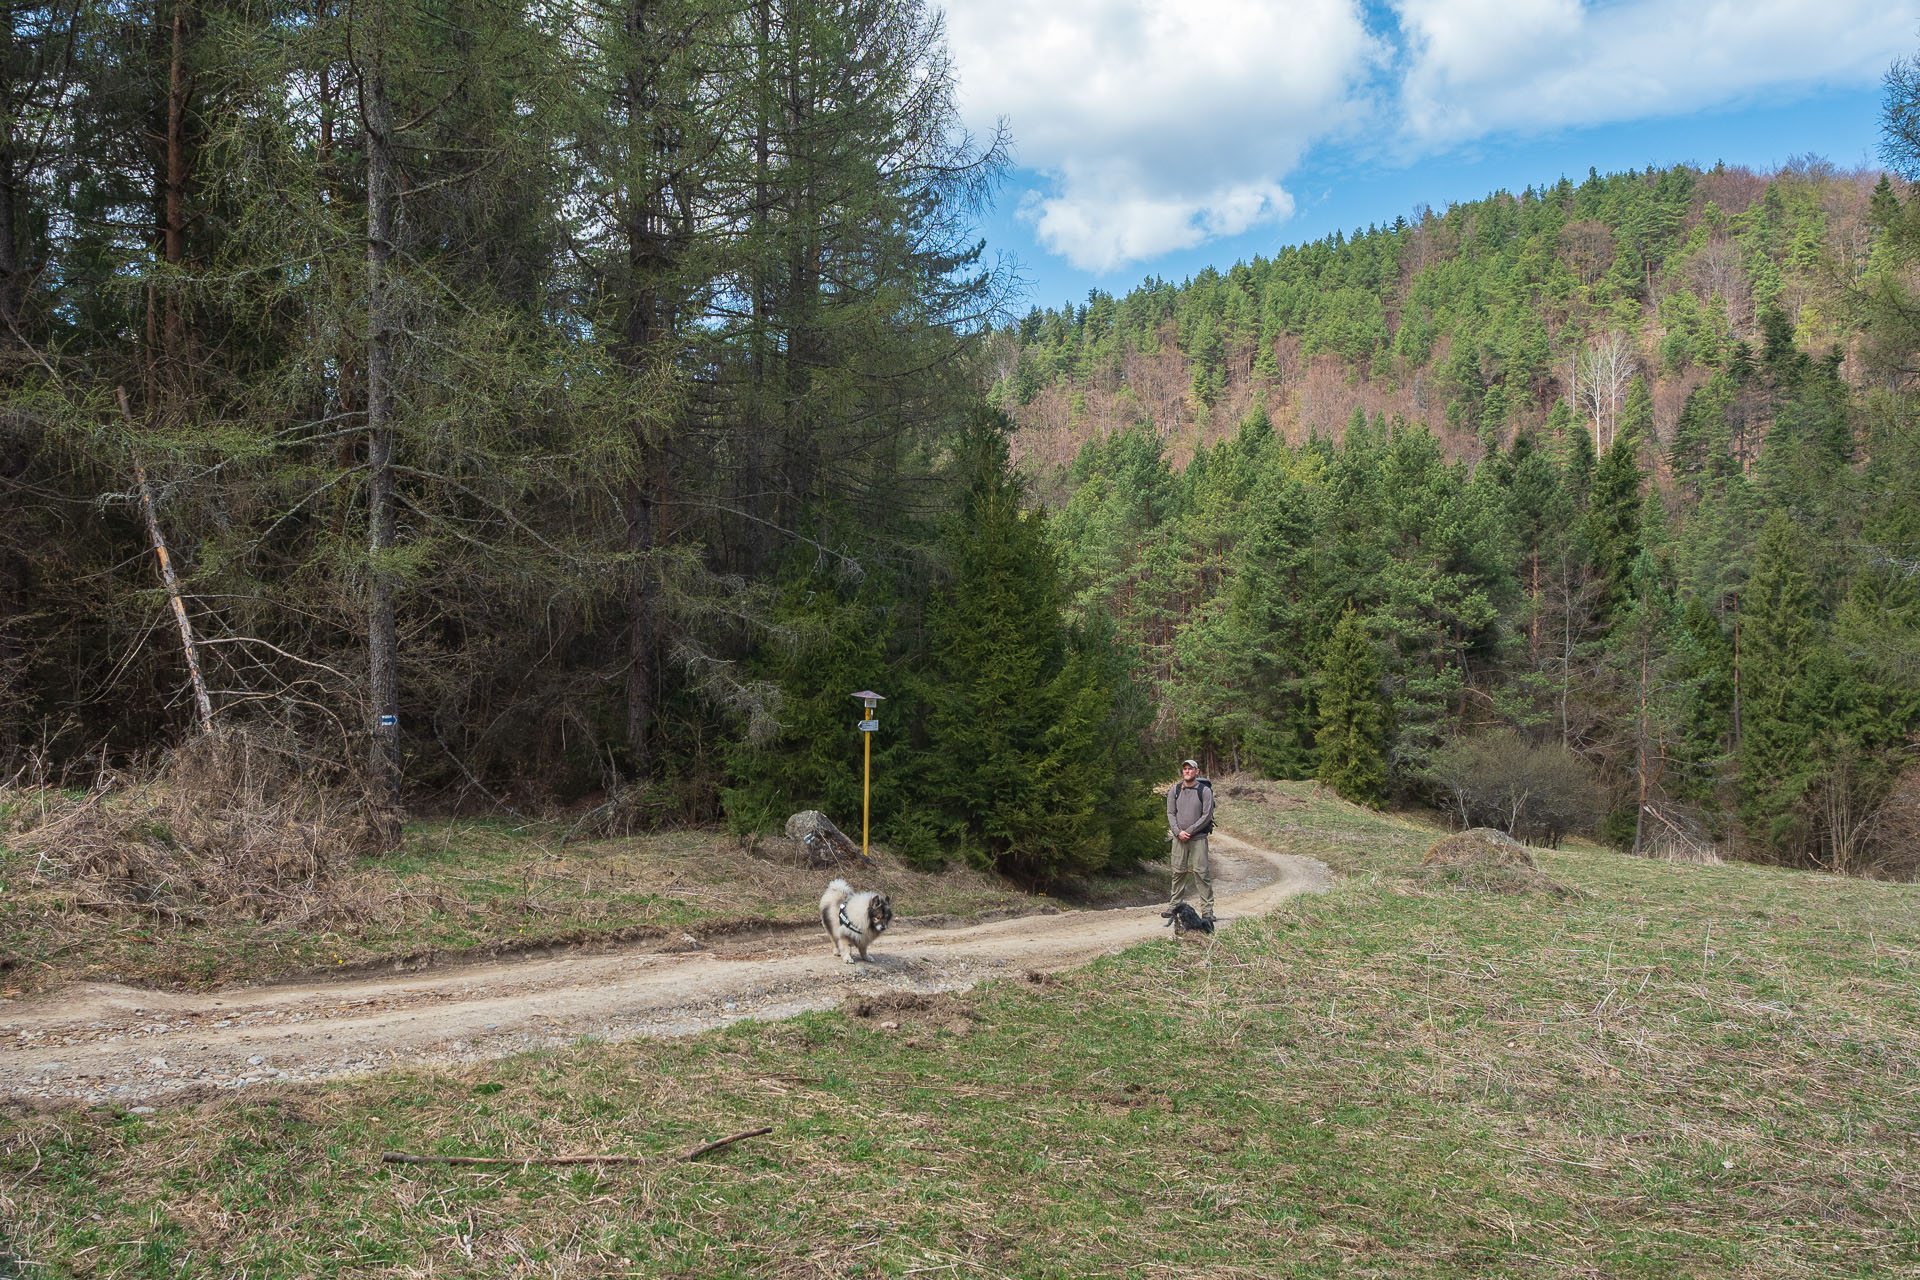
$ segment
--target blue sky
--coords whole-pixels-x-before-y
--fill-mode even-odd
[[[1847,169],[1876,162],[1882,76],[1891,60],[1920,53],[1920,0],[1751,0],[1674,5],[1650,0],[1391,0],[1367,5],[1350,0],[949,0],[947,23],[965,120],[979,134],[1003,119],[1013,133],[1016,163],[983,230],[991,254],[1016,259],[1036,305],[1083,301],[1090,287],[1121,293],[1153,274],[1171,279],[1416,210],[1586,174],[1687,161],[1773,169],[1797,154],[1816,153]]]

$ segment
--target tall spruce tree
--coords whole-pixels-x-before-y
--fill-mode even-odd
[[[1183,528],[1210,530],[1223,571],[1216,579],[1208,565],[1199,567],[1200,592],[1213,592],[1181,629],[1175,645],[1175,678],[1166,695],[1177,716],[1179,734],[1190,750],[1210,752],[1236,767],[1256,767],[1273,777],[1311,776],[1312,738],[1306,682],[1316,644],[1311,619],[1313,502],[1290,454],[1263,437],[1250,442],[1244,434],[1240,441],[1218,447],[1206,495]]]
[[[1074,651],[1061,618],[1058,576],[1041,513],[1025,509],[1021,483],[1009,469],[1007,439],[1011,425],[1002,415],[978,411],[959,441],[959,463],[966,488],[945,544],[953,585],[936,599],[928,621],[932,669],[927,691],[928,788],[940,811],[945,832],[969,861],[1035,883],[1106,866],[1113,849],[1113,833],[1101,809],[1111,785],[1105,736],[1114,691],[1103,684],[1102,665]]]
[[[1367,622],[1388,648],[1393,732],[1388,758],[1395,772],[1414,771],[1445,736],[1449,721],[1457,715],[1471,665],[1490,655],[1497,640],[1497,603],[1506,600],[1511,584],[1511,553],[1501,515],[1505,496],[1491,480],[1476,484],[1468,477],[1463,464],[1448,465],[1431,434],[1418,427],[1396,430],[1382,465],[1384,527],[1378,536],[1390,555],[1374,583],[1379,599]]]
[[[60,104],[71,100],[70,84],[81,69],[71,53],[79,28],[59,5],[7,4],[0,67],[0,504],[9,514],[0,521],[0,768],[17,757],[37,716],[48,722],[60,714],[56,692],[65,663],[44,659],[47,638],[99,613],[66,591],[57,603],[36,591],[36,583],[81,583],[92,575],[74,565],[77,551],[53,476],[68,468],[46,449],[59,380],[41,359],[55,320],[57,227],[66,216],[56,199],[52,171],[65,167],[61,139],[72,139],[72,129],[60,127]]]
[[[1251,761],[1272,777],[1303,777],[1312,774],[1315,750],[1309,681],[1316,638],[1312,631],[1312,502],[1304,484],[1289,471],[1277,471],[1253,498],[1254,522],[1245,543],[1228,616],[1234,643],[1230,668],[1219,675],[1238,674],[1243,703],[1249,715],[1245,741]]]
[[[1508,716],[1523,726],[1543,725],[1552,719],[1553,691],[1557,684],[1551,673],[1553,657],[1559,652],[1551,603],[1554,576],[1570,534],[1574,505],[1567,494],[1560,466],[1551,452],[1539,446],[1531,432],[1523,431],[1516,437],[1510,458],[1507,505],[1518,558],[1516,578],[1524,604],[1513,626],[1525,634],[1525,660],[1515,678],[1515,687],[1506,698]]]
[[[1795,527],[1784,511],[1770,513],[1759,538],[1754,569],[1743,604],[1744,638],[1742,725],[1738,771],[1739,816],[1749,838],[1776,856],[1791,857],[1803,851],[1805,813],[1801,809],[1812,775],[1820,726],[1811,684],[1811,666],[1817,646],[1816,598]]]
[[[1358,613],[1351,609],[1343,614],[1328,643],[1316,683],[1319,717],[1317,778],[1345,798],[1363,804],[1376,804],[1384,797],[1387,777],[1384,756],[1386,713],[1381,697],[1382,672],[1375,648]]]
[[[1678,704],[1674,740],[1668,754],[1675,771],[1669,790],[1682,799],[1705,803],[1716,798],[1731,740],[1733,701],[1733,655],[1731,643],[1717,616],[1697,597],[1688,596],[1682,609],[1675,642],[1674,680]],[[1710,823],[1717,833],[1725,825],[1717,820]],[[1708,815],[1717,819],[1717,811],[1709,806]]]
[[[1650,405],[1644,380],[1636,378],[1621,418],[1620,429],[1595,471],[1586,527],[1594,571],[1600,584],[1598,608],[1603,619],[1625,604],[1631,596],[1630,575],[1641,548],[1642,485],[1644,477],[1639,458],[1651,425]]]
[[[1727,418],[1734,392],[1732,381],[1723,371],[1717,371],[1708,382],[1690,393],[1676,423],[1669,451],[1669,463],[1675,481],[1685,493],[1697,502],[1711,476],[1722,475],[1731,464],[1730,430]]]

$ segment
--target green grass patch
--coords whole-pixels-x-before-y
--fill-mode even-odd
[[[41,1274],[130,1276],[877,1275],[1157,1276],[1910,1276],[1920,1270],[1915,1098],[1920,1095],[1920,1013],[1914,889],[1747,867],[1683,867],[1595,852],[1542,853],[1542,870],[1579,891],[1573,898],[1473,893],[1411,873],[1432,832],[1277,785],[1262,804],[1236,803],[1224,827],[1251,835],[1255,808],[1350,874],[1333,892],[1239,924],[1212,942],[1152,942],[1063,977],[999,981],[962,996],[878,996],[839,1012],[674,1041],[583,1045],[456,1072],[399,1075],[121,1116],[103,1110],[10,1118],[0,1128],[0,1219]],[[649,1156],[642,1166],[461,1168],[382,1166],[385,1151],[518,1157],[596,1152]],[[775,1130],[687,1165],[673,1158],[712,1138],[767,1123]]]

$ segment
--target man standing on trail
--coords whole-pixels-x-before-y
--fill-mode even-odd
[[[1214,825],[1214,799],[1210,781],[1200,776],[1198,762],[1189,758],[1182,762],[1179,779],[1167,793],[1167,814],[1171,841],[1172,884],[1170,905],[1186,903],[1210,921],[1213,916],[1213,894],[1208,853],[1208,836]]]

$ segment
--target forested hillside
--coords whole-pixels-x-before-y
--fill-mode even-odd
[[[1358,799],[1408,792],[1456,808],[1462,818],[1551,833],[1596,822],[1623,845],[1731,843],[1746,855],[1833,867],[1910,864],[1920,789],[1909,770],[1920,725],[1920,529],[1912,292],[1920,206],[1902,182],[1806,160],[1767,176],[1725,169],[1629,172],[1476,201],[1169,283],[1030,314],[999,334],[996,398],[1020,421],[1019,455],[1061,510],[1055,526],[1075,617],[1112,616],[1160,690],[1158,727],[1225,765],[1327,779]],[[1910,166],[1920,157],[1895,127],[1890,155]],[[1912,86],[1890,77],[1895,109]]]
[[[1730,169],[1629,172],[1485,199],[1296,247],[1175,285],[1154,278],[1120,298],[1096,291],[1082,305],[1032,310],[1000,337],[997,394],[1021,422],[1021,452],[1036,470],[1063,469],[1083,440],[1143,421],[1153,423],[1178,464],[1201,446],[1229,436],[1258,407],[1295,443],[1312,434],[1337,438],[1355,409],[1428,425],[1453,455],[1470,457],[1491,440],[1509,443],[1520,426],[1541,427],[1555,402],[1566,399],[1605,449],[1635,373],[1650,378],[1662,440],[1669,438],[1687,394],[1716,372],[1759,354],[1777,312],[1799,350],[1855,356],[1859,290],[1874,269],[1879,203],[1895,199],[1891,188],[1874,195],[1880,172],[1843,174],[1809,157],[1770,176]],[[1854,358],[1844,372],[1856,384],[1868,375]],[[1732,446],[1751,454],[1760,442],[1743,434]]]

